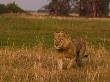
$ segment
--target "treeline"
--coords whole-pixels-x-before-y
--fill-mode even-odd
[[[110,0],[51,0],[51,2],[46,6],[47,10],[48,8],[50,12],[50,15],[70,15],[68,14],[72,12],[70,11],[74,11],[78,13],[79,13],[80,16],[94,16],[92,17],[101,16],[99,17],[104,16],[108,16],[109,10],[109,6]]]
[[[6,5],[4,4],[0,4],[0,14],[9,13],[16,13],[20,12],[21,13],[22,12],[26,12],[24,10],[20,8],[17,4],[16,5],[14,1],[13,3],[10,3]]]

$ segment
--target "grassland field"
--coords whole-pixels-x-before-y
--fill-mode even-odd
[[[0,47],[8,46],[19,47],[25,46],[26,47],[32,47],[38,44],[38,43],[42,43],[43,44],[47,47],[52,47],[53,43],[53,32],[58,31],[65,31],[69,33],[73,38],[80,36],[84,37],[90,43],[95,45],[104,44],[104,46],[108,49],[110,49],[110,20],[104,19],[98,19],[80,18],[74,18],[70,20],[62,19],[55,19],[47,17],[44,18],[46,19],[41,19],[37,18],[37,17],[33,19],[31,18],[22,17],[18,15],[13,15],[9,16],[4,15],[0,16]]]
[[[74,18],[68,17],[59,17],[61,18],[55,17],[50,17],[48,16],[40,17],[25,15],[27,16],[12,14],[10,15],[0,15],[0,82],[110,82],[110,53],[109,55],[110,49],[110,19],[108,18],[88,18],[72,17]],[[83,58],[82,66],[81,68],[75,67],[71,69],[65,69],[66,66],[68,62],[66,59],[64,62],[64,68],[62,71],[58,71],[57,66],[56,52],[54,51],[53,44],[53,32],[57,32],[55,31],[65,31],[69,33],[72,38],[75,38],[80,36],[84,38],[86,40],[87,44],[86,54],[89,54],[88,58]]]

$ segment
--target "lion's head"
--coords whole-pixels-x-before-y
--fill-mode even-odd
[[[67,49],[68,46],[70,46],[71,39],[68,34],[62,31],[60,32],[55,32],[54,35],[54,47],[58,50]]]

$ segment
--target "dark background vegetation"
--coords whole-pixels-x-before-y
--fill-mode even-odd
[[[21,13],[19,12],[24,12],[24,10],[20,8],[17,4],[16,5],[14,1],[13,3],[10,3],[6,5],[2,4],[0,4],[0,14],[9,13],[19,13],[17,12]]]
[[[51,0],[51,3],[50,1],[49,5],[46,6],[47,10],[48,8],[50,12],[50,15],[67,15],[65,16],[69,15],[69,13],[73,11],[74,12],[79,13],[80,16],[91,16],[95,17],[100,16],[98,17],[108,16],[109,10],[109,3],[110,1],[108,0]]]
[[[50,15],[59,16],[57,15],[64,16],[69,16],[70,13],[76,13],[80,15],[78,16],[84,16],[99,17],[105,17],[109,16],[109,5],[110,1],[108,0],[51,0],[49,4],[48,5],[44,5],[44,10],[39,10],[41,9],[37,10],[40,12],[44,12],[45,11],[49,13],[49,15]],[[14,1],[13,3],[10,3],[6,5],[2,4],[0,4],[0,12],[1,14],[6,13],[11,13],[9,12],[18,13],[25,12],[24,10],[20,8],[17,4],[16,5]]]

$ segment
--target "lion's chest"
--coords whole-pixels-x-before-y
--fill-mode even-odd
[[[74,50],[70,49],[69,49],[62,51],[58,51],[58,58],[71,58],[75,57]]]

